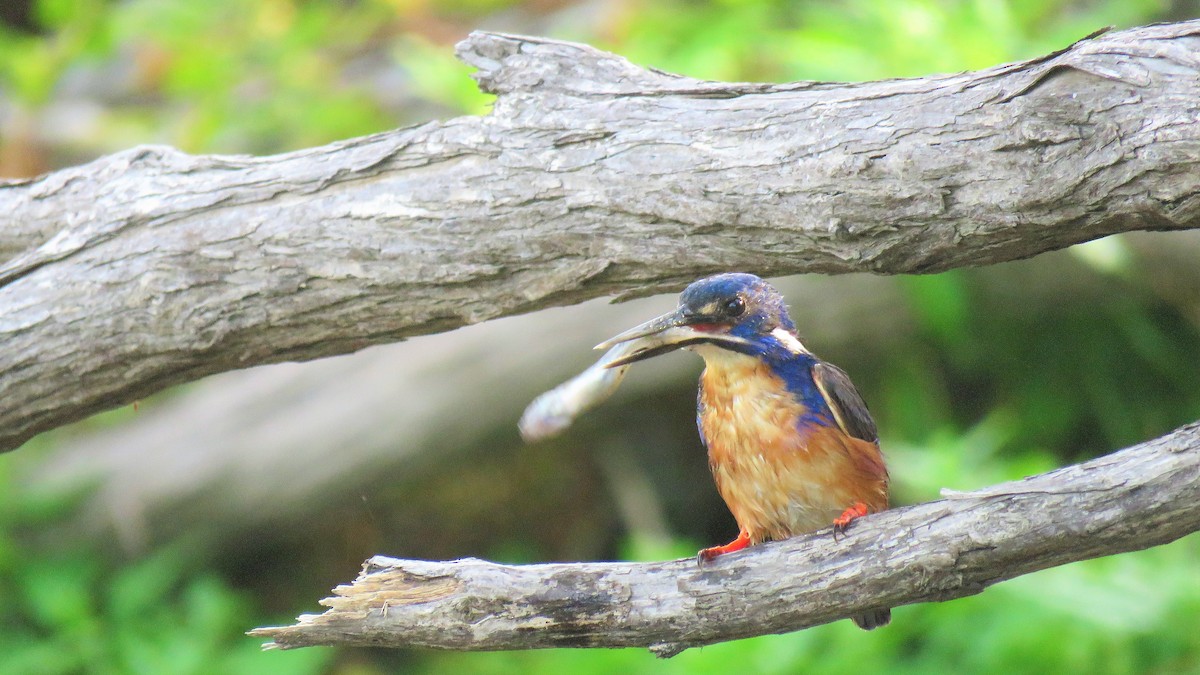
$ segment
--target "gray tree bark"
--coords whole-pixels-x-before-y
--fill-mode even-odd
[[[769,275],[802,272],[927,272],[1021,258],[1123,230],[1196,228],[1200,224],[1199,21],[1110,33],[1042,58],[972,73],[859,84],[732,84],[701,81],[644,69],[586,46],[504,35],[474,34],[459,47],[484,89],[498,95],[492,115],[432,123],[274,157],[191,157],[165,147],[139,148],[38,178],[0,185],[0,251],[14,256],[0,267],[0,393],[0,449],[11,449],[37,433],[205,375],[252,365],[326,356],[509,315],[615,293],[642,294],[680,284],[712,270],[743,269]]]
[[[330,608],[320,615],[302,615],[294,626],[259,628],[249,634],[272,639],[268,646],[348,645],[483,650],[559,647],[648,647],[663,656],[714,642],[801,629],[856,615],[872,609],[951,599],[977,593],[991,584],[1048,567],[1163,544],[1200,529],[1200,423],[1193,423],[1161,438],[1092,461],[968,493],[948,493],[946,499],[886,512],[857,521],[846,539],[834,542],[830,530],[751,548],[701,567],[692,559],[660,563],[597,563],[508,566],[472,559],[441,563],[375,557],[367,562],[359,578],[320,603]]]

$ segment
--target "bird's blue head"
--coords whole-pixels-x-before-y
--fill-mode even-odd
[[[612,367],[623,365],[688,346],[707,344],[734,351],[753,354],[761,352],[764,341],[777,339],[779,329],[794,337],[795,327],[788,315],[783,297],[769,284],[755,275],[742,273],[728,273],[708,277],[692,283],[681,294],[678,307],[672,312],[640,325],[601,344],[597,348],[608,348],[621,343],[629,343],[629,348],[615,360],[605,365]]]
[[[694,321],[708,322],[711,318],[710,326],[715,330],[727,329],[732,333],[749,339],[770,333],[778,327],[794,333],[795,327],[788,315],[787,308],[783,298],[775,288],[755,275],[743,273],[729,273],[707,277],[688,286],[680,296],[679,311],[683,316],[692,320],[691,326],[699,325]]]

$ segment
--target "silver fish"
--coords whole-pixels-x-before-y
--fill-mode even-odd
[[[629,355],[631,343],[625,342],[612,347],[594,364],[573,378],[538,396],[525,410],[518,424],[521,435],[527,441],[535,441],[555,436],[570,426],[580,414],[600,404],[615,392],[629,369],[630,365],[608,366]]]

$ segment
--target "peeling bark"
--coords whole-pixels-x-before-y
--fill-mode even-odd
[[[498,95],[492,115],[431,123],[274,157],[190,156],[164,147],[142,147],[31,180],[0,184],[0,252],[14,256],[0,267],[0,393],[0,449],[12,449],[35,434],[205,375],[260,364],[316,358],[522,312],[616,293],[641,294],[678,286],[706,273],[735,268],[767,275],[803,272],[925,272],[1018,259],[1123,230],[1196,228],[1200,224],[1199,21],[1110,33],[1042,58],[971,73],[856,84],[737,84],[708,82],[647,70],[587,46],[496,34],[475,33],[458,47],[484,89]]]

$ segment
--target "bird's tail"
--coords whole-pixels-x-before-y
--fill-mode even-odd
[[[874,610],[851,618],[861,628],[865,630],[871,630],[881,626],[887,625],[891,619],[891,609],[884,609],[880,610]]]

